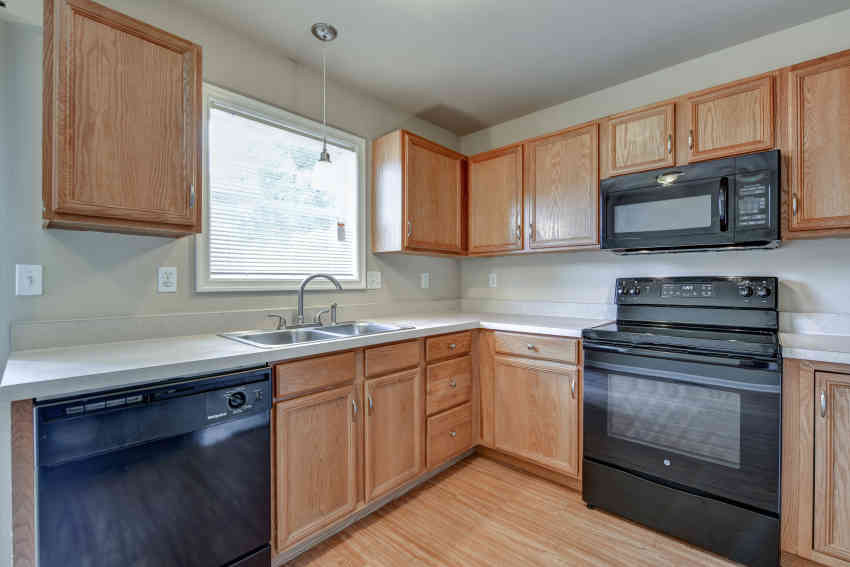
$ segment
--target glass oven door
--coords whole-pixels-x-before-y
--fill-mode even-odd
[[[661,351],[585,343],[584,400],[584,457],[699,494],[705,494],[774,514],[779,512],[780,414],[781,373],[776,361],[701,356],[683,352]]]
[[[734,183],[734,178],[720,177],[667,186],[655,185],[649,187],[622,191],[603,192],[603,249],[616,249],[672,248],[686,246],[716,246],[734,243],[733,225],[730,221],[730,183]]]

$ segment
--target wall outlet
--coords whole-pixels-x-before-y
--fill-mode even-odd
[[[382,286],[382,275],[380,271],[367,271],[367,289],[380,289]]]
[[[177,293],[178,272],[176,267],[159,267],[158,270],[157,289],[159,293]]]
[[[16,296],[39,296],[43,295],[43,267],[40,265],[16,265]]]
[[[498,286],[497,279],[497,274],[495,273],[489,273],[488,278],[488,286],[491,288],[495,288]]]
[[[425,272],[427,273],[424,273],[420,274],[420,285],[422,289],[426,289],[430,288],[430,284],[431,280],[430,273]]]

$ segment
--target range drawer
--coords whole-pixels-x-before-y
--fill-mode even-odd
[[[356,355],[354,350],[342,353],[305,359],[292,362],[279,363],[274,366],[275,398],[289,398],[325,389],[355,380],[356,368]]]
[[[464,355],[469,353],[471,349],[472,335],[471,331],[455,333],[434,337],[428,338],[426,344],[426,355],[429,362],[449,357]]]
[[[569,338],[539,335],[499,332],[493,332],[493,349],[498,353],[537,359],[550,360],[573,365],[578,364],[578,340]]]
[[[431,415],[466,402],[470,401],[472,393],[472,357],[468,355],[463,357],[429,365],[427,369],[427,414]]]
[[[439,414],[428,419],[427,432],[427,464],[428,468],[438,465],[470,448],[473,444],[473,419],[471,402]]]
[[[409,341],[365,349],[365,373],[367,377],[373,377],[417,366],[419,365],[421,356],[421,342],[417,340]]]

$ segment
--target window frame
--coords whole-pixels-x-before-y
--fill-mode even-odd
[[[298,290],[301,279],[289,278],[257,279],[235,278],[234,279],[210,278],[210,248],[209,244],[210,208],[209,128],[210,110],[213,106],[230,110],[239,115],[321,140],[322,136],[322,123],[211,84],[203,83],[203,142],[202,233],[195,235],[195,291],[202,293],[227,292],[269,292]],[[355,251],[359,275],[358,280],[340,280],[344,290],[366,290],[366,207],[367,180],[366,163],[366,138],[333,127],[327,126],[327,142],[356,152],[357,157],[358,177],[357,245]],[[311,282],[311,289],[335,289],[331,282],[322,279]]]

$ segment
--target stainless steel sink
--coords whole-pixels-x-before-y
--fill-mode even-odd
[[[289,329],[274,331],[249,331],[225,333],[219,336],[260,348],[270,348],[295,344],[339,339],[343,338],[375,334],[414,328],[410,326],[401,326],[381,324],[370,322],[351,322],[332,326]]]
[[[321,331],[327,333],[346,337],[368,335],[396,331],[414,328],[409,326],[401,326],[375,323],[373,322],[352,322],[350,323],[344,323],[332,326],[322,327]]]

